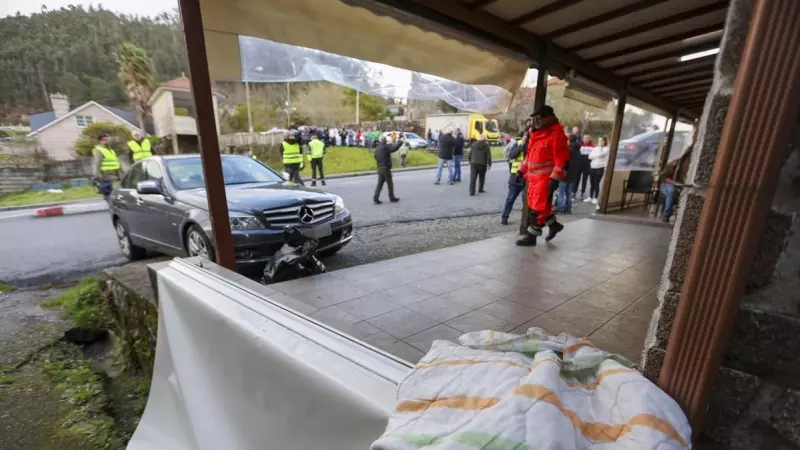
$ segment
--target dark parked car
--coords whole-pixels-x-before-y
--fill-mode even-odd
[[[616,170],[651,170],[655,168],[660,147],[665,133],[657,130],[655,131],[650,131],[636,135],[630,138],[619,142],[616,160]],[[674,135],[672,148],[679,151],[683,149],[690,143],[691,133],[686,131],[676,131]]]
[[[133,165],[112,194],[111,215],[122,253],[131,260],[145,257],[146,249],[177,256],[202,256],[213,260],[214,252],[203,170],[199,155],[180,156],[152,156]],[[292,226],[307,230],[320,240],[318,254],[332,254],[344,247],[352,238],[352,222],[350,214],[339,196],[286,181],[277,173],[262,163],[245,156],[226,155],[221,158],[237,266],[239,270],[261,269],[269,256],[275,253],[283,244],[283,227]]]

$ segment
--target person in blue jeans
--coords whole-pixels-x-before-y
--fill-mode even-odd
[[[454,170],[453,163],[455,144],[455,139],[452,134],[452,130],[448,129],[439,136],[438,155],[439,159],[435,184],[437,185],[441,184],[442,169],[446,164],[448,169],[448,181],[450,185],[454,185]]]
[[[525,181],[523,177],[518,174],[518,170],[519,166],[525,157],[524,141],[520,138],[509,147],[507,155],[509,164],[510,173],[508,181],[508,191],[501,219],[501,225],[509,225],[508,219],[518,196],[525,190]]]
[[[453,182],[461,182],[461,173],[462,175],[461,165],[464,153],[465,141],[460,129],[457,128],[455,131],[455,145],[453,155],[453,161],[454,169]]]
[[[581,172],[579,166],[581,157],[581,153],[580,149],[581,145],[577,134],[571,134],[568,138],[570,154],[569,164],[567,168],[567,175],[565,180],[559,182],[557,193],[556,213],[571,214],[573,191],[574,187],[578,182]]]

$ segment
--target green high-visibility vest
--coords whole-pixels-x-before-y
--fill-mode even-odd
[[[151,147],[151,143],[149,139],[146,138],[142,140],[141,145],[134,140],[129,141],[127,144],[133,153],[133,160],[136,161],[143,158],[147,157],[152,156]]]
[[[511,174],[515,174],[519,172],[518,171],[522,161],[524,160],[524,152],[520,152],[512,163],[511,165],[510,172]],[[522,145],[522,140],[517,140],[517,145]]]
[[[290,143],[286,141],[282,141],[283,151],[283,157],[282,161],[284,165],[289,164],[303,164],[303,159],[300,144],[298,143]]]
[[[102,154],[103,158],[101,162],[101,171],[118,171],[120,168],[120,164],[116,154],[113,150],[101,145],[98,145],[93,149],[98,151]]]
[[[313,139],[308,143],[310,150],[310,155],[312,159],[320,159],[324,157],[324,143],[318,139]]]

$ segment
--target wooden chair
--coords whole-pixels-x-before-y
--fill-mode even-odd
[[[622,197],[621,210],[624,210],[629,194],[630,194],[632,200],[634,194],[642,194],[645,198],[645,210],[647,209],[654,192],[654,181],[652,171],[631,171],[628,179],[623,182],[623,193]]]

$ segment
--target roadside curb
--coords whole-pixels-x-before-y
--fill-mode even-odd
[[[0,213],[12,211],[21,210],[44,208],[60,206],[73,205],[87,203],[95,203],[103,199],[100,197],[96,198],[70,201],[53,202],[23,205],[0,207]]]
[[[36,217],[50,217],[66,215],[90,213],[94,212],[107,211],[108,209],[108,205],[104,203],[94,204],[83,205],[79,204],[75,205],[70,205],[58,206],[36,209],[35,214]]]

